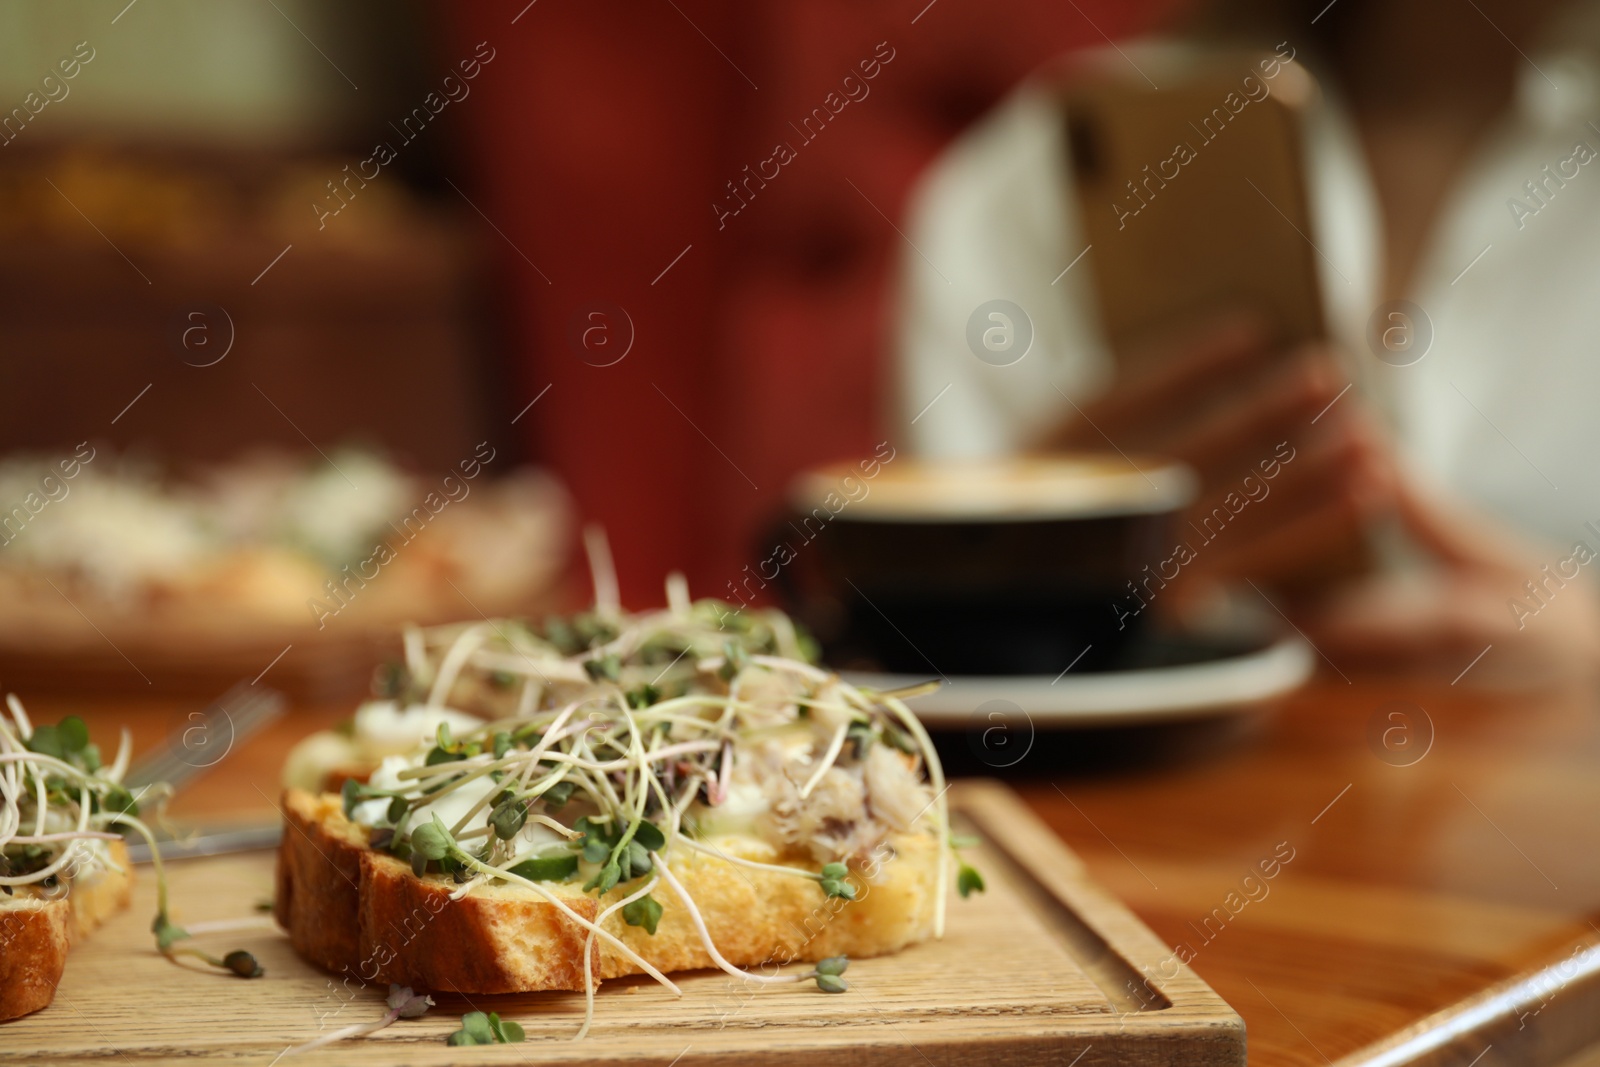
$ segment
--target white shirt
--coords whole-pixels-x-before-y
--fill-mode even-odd
[[[1308,114],[1307,173],[1329,330],[1349,358],[1352,377],[1391,421],[1404,458],[1419,475],[1534,535],[1568,547],[1600,513],[1600,5],[1586,3],[1563,19],[1554,47],[1530,52],[1513,107],[1451,189],[1423,253],[1410,297],[1431,320],[1435,338],[1424,359],[1407,367],[1377,360],[1366,342],[1367,321],[1377,305],[1382,244],[1381,219],[1360,147],[1337,101],[1325,98]],[[1061,273],[1086,247],[1073,212],[1060,118],[1044,83],[1029,83],[953,146],[928,173],[913,196],[902,275],[895,420],[913,452],[928,457],[992,456],[1018,451],[1062,421],[1108,382],[1112,364],[1095,322],[1091,279],[1083,261]],[[966,342],[967,320],[977,306],[996,297],[1015,302],[1031,319],[1035,336],[1029,354],[1011,366],[995,366],[976,359]],[[1132,58],[1181,45],[1122,46]],[[1543,180],[1548,191],[1541,206],[1523,184]],[[1541,172],[1568,162],[1559,188]]]

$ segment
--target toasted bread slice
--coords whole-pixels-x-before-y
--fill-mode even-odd
[[[468,994],[584,989],[585,928],[527,887],[499,883],[480,886],[460,900],[450,900],[456,884],[444,875],[415,876],[408,865],[367,845],[367,830],[345,818],[340,797],[290,790],[282,802],[287,822],[278,861],[276,915],[300,955],[330,970],[363,980]],[[931,831],[893,836],[879,852],[871,877],[855,876],[857,900],[826,897],[816,881],[743,866],[705,853],[675,848],[670,869],[696,903],[717,950],[736,967],[763,967],[840,955],[863,957],[892,953],[932,935],[940,843]],[[655,934],[627,925],[618,911],[602,927],[664,973],[714,966],[688,909],[664,883],[652,892],[664,909]],[[814,869],[814,861],[779,854],[760,840],[730,837],[713,841],[714,847],[748,860]],[[604,907],[625,897],[631,888],[619,887],[601,901],[572,883],[542,883],[580,916],[593,921]],[[591,962],[595,980],[642,972],[636,962],[597,937]]]
[[[64,971],[69,948],[130,903],[132,870],[125,846],[118,840],[109,844],[110,865],[88,877],[73,882],[66,897],[50,900],[23,891],[0,899],[0,1022],[25,1015],[50,1005]]]

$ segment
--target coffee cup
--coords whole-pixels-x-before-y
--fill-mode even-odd
[[[1116,455],[1079,454],[952,462],[896,457],[813,468],[795,480],[787,497],[791,513],[773,535],[779,542],[767,558],[783,561],[775,580],[788,608],[820,639],[828,663],[835,667],[930,675],[1034,675],[1113,668],[1146,629],[1153,613],[1143,609],[1160,590],[1147,579],[1151,567],[1168,558],[1181,513],[1194,497],[1196,479],[1181,463]]]

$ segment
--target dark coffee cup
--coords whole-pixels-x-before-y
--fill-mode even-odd
[[[799,477],[790,491],[791,518],[781,526],[783,577],[778,581],[791,609],[817,636],[832,667],[947,676],[1043,674],[1114,667],[1145,629],[1152,614],[1145,610],[1166,582],[1149,578],[1170,556],[1179,515],[1193,497],[1195,479],[1178,463],[1087,455],[934,463],[905,457],[818,468]]]

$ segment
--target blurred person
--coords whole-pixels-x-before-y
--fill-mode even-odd
[[[1543,0],[1316,0],[1315,4],[1223,3],[1202,11],[1176,39],[1113,45],[1130,65],[1164,50],[1246,45],[1269,53],[1286,44],[1323,87],[1304,127],[1307,180],[1328,325],[1328,342],[1284,353],[1249,308],[1229,309],[1151,344],[1147,358],[1115,362],[1097,331],[1089,271],[1061,272],[1086,246],[1078,233],[1053,73],[1039,74],[947,152],[926,177],[911,204],[898,335],[898,421],[913,450],[927,457],[970,457],[1064,448],[1169,454],[1188,461],[1200,475],[1205,510],[1287,440],[1293,455],[1267,496],[1204,548],[1183,576],[1192,594],[1219,582],[1257,581],[1333,663],[1460,669],[1491,645],[1500,670],[1523,676],[1600,666],[1600,604],[1591,581],[1600,547],[1600,432],[1591,411],[1600,390],[1600,310],[1587,291],[1600,272],[1600,5]],[[1382,523],[1401,529],[1411,560],[1311,589],[1272,585],[1327,547]],[[1021,362],[1000,368],[976,360],[964,342],[968,314],[996,296],[1014,301],[1031,316],[1035,341]],[[1381,364],[1365,341],[1374,309],[1401,297],[1419,304],[1433,329],[1432,350],[1411,366]]]

